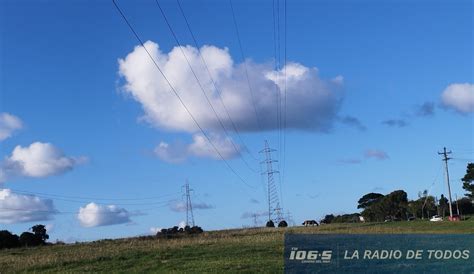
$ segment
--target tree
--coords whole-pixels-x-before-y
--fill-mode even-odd
[[[428,219],[429,218],[437,213],[435,198],[436,197],[431,196],[427,196],[419,199],[423,199],[422,212],[421,218],[424,219],[425,215]]]
[[[323,220],[320,221],[321,223],[326,224],[330,224],[335,218],[336,217],[332,214],[329,214],[325,216]]]
[[[368,193],[359,199],[357,208],[361,208],[364,209],[379,201],[380,201],[380,199],[384,197],[384,195],[379,193]]]
[[[39,224],[32,227],[31,229],[35,235],[42,239],[43,244],[48,238],[49,240],[49,234],[48,236],[47,231],[44,225]]]
[[[456,205],[459,209],[461,215],[474,214],[474,205],[472,202],[470,198],[465,197],[460,199],[459,198],[456,202]]]
[[[472,199],[474,199],[474,163],[468,163],[466,170],[466,174],[465,175],[462,179],[463,183],[463,189],[467,191],[468,193],[464,195]]]
[[[366,221],[383,221],[387,219],[394,220],[405,220],[407,217],[408,208],[408,204],[407,193],[402,190],[396,190],[378,200],[379,201],[374,202],[363,210],[362,215]]]
[[[19,246],[20,245],[18,236],[6,230],[1,230],[0,233],[0,249],[7,248],[14,248]]]
[[[439,211],[440,211],[439,215],[442,215],[444,218],[448,209],[448,200],[442,193],[441,196],[439,200]]]
[[[19,242],[21,246],[29,247],[38,246],[42,244],[43,244],[43,240],[38,236],[32,233],[28,232],[24,232],[20,235],[19,240]]]

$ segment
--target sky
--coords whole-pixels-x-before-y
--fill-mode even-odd
[[[449,167],[453,199],[464,195],[460,179],[464,176],[467,163],[474,160],[474,111],[473,6],[471,1],[290,1],[279,1],[232,1],[238,33],[235,26],[229,1],[179,0],[194,37],[189,31],[176,1],[138,1],[120,0],[116,2],[144,44],[146,52],[111,1],[4,1],[0,5],[0,227],[19,234],[37,223],[46,224],[51,238],[69,242],[152,234],[158,229],[178,225],[186,219],[182,185],[189,181],[196,224],[207,230],[231,228],[253,225],[252,215],[257,213],[260,226],[266,221],[267,204],[262,151],[266,139],[273,150],[274,168],[280,171],[275,180],[283,212],[289,211],[296,224],[308,219],[320,219],[326,214],[357,213],[357,199],[369,192],[388,193],[402,188],[412,200],[425,189],[437,197],[447,192],[440,152],[445,147],[452,152]],[[173,31],[168,28],[160,7]]]

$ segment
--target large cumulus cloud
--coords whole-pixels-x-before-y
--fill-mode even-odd
[[[92,227],[112,225],[119,224],[127,223],[131,222],[130,217],[130,213],[125,209],[119,207],[115,205],[101,205],[94,203],[90,203],[80,208],[77,217],[80,223],[84,227]]]
[[[272,70],[272,63],[260,64],[247,60],[246,65],[248,70],[258,115],[264,130],[277,129],[276,116],[277,92],[283,97],[285,82],[284,76],[286,69],[287,105],[287,128],[324,131],[330,128],[338,108],[341,97],[342,77],[338,76],[329,80],[320,79],[317,68],[309,68],[297,63],[290,63],[279,71]],[[251,96],[245,76],[244,64],[235,64],[227,49],[222,49],[212,46],[204,46],[200,49],[188,46],[183,48],[185,53],[217,112],[226,126],[230,128],[230,122],[208,74],[199,56],[199,50],[206,62],[231,116],[240,131],[256,131],[260,130],[257,124]],[[127,80],[123,89],[142,105],[144,112],[144,119],[156,127],[193,133],[199,131],[171,90],[166,81],[159,73],[142,46],[138,46],[123,59],[119,59],[119,73]],[[201,125],[207,130],[220,131],[220,126],[201,91],[186,61],[178,47],[173,48],[169,53],[163,53],[155,42],[147,41],[145,46]]]
[[[0,189],[0,223],[8,224],[15,223],[39,221],[43,221],[51,219],[54,214],[57,213],[52,200],[48,199],[44,199],[33,195],[25,195],[12,192],[10,189]]]
[[[85,157],[74,157],[66,156],[60,149],[49,143],[36,142],[24,147],[19,145],[15,147],[10,156],[7,156],[0,164],[0,183],[14,176],[36,177],[45,177],[60,174],[70,170],[87,160]]]
[[[450,108],[460,113],[465,114],[474,112],[474,84],[466,83],[455,83],[446,87],[441,96],[442,103],[445,107]]]
[[[286,86],[286,127],[292,129],[324,132],[329,130],[336,119],[342,96],[343,77],[339,76],[327,80],[321,79],[317,68],[310,68],[298,63],[290,62],[280,70],[274,70],[271,63],[256,63],[249,60],[239,64],[234,63],[228,49],[211,46],[204,46],[199,49],[189,46],[182,48],[223,124],[228,129],[232,128],[232,120],[240,132],[251,132],[278,129],[277,117],[277,108],[278,96],[284,97]],[[119,60],[119,73],[125,79],[124,92],[140,103],[144,112],[143,119],[155,127],[166,130],[184,132],[194,134],[194,143],[182,145],[188,148],[180,149],[189,153],[202,136],[196,135],[199,130],[170,88],[166,81],[159,73],[142,46],[137,46],[124,58]],[[162,51],[156,43],[147,40],[145,46],[203,129],[217,136],[222,133],[222,128],[205,98],[179,47],[175,47],[168,53]],[[172,161],[180,161],[185,157],[169,152],[169,144],[164,143],[157,148],[157,154]],[[198,145],[194,154],[199,156],[218,158],[213,151],[211,154],[198,150],[204,146]],[[205,60],[218,89],[217,91],[198,53],[200,52]],[[244,68],[247,68],[253,95],[249,89]],[[224,104],[230,115],[231,121],[225,111]],[[259,124],[255,114],[254,103],[257,112]],[[219,91],[222,98],[223,104],[219,97]],[[230,157],[236,156],[229,153]]]

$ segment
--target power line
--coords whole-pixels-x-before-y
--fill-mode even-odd
[[[13,211],[24,212],[39,213],[60,214],[58,215],[74,214],[74,215],[79,213],[79,211],[69,211],[47,210],[40,210],[32,209],[34,210],[29,209],[15,208],[1,207],[0,205],[0,212],[5,211]],[[87,209],[83,209],[80,214],[90,214],[103,215],[112,214],[116,214],[119,212],[91,212]],[[162,208],[167,207],[169,206],[167,205],[163,205],[161,206],[153,207],[149,208],[139,209],[134,210],[134,212],[148,211]],[[129,213],[134,213],[132,212],[126,211]]]
[[[282,179],[281,181],[283,185],[285,183],[286,159],[286,143],[287,121],[287,0],[284,0],[284,99],[283,122],[283,151],[282,156],[283,154],[282,161]],[[282,204],[283,206],[283,202],[282,200]]]
[[[206,61],[205,60],[205,59],[202,55],[200,50],[198,50],[199,55],[205,67],[211,81],[211,82],[216,90],[219,98],[232,126],[234,131],[237,135],[241,142],[245,147],[248,147],[241,136],[239,131],[236,125],[231,117],[227,107],[222,97],[221,93],[222,93],[220,89],[218,88],[216,83],[210,71]],[[187,28],[191,35],[193,42],[197,49],[199,49],[199,45],[195,36],[192,30],[188,20],[186,16],[179,0],[176,0],[177,3],[180,11],[185,21]],[[259,160],[249,151],[251,150],[244,150],[255,160]]]
[[[192,73],[198,84],[198,85],[206,99],[207,102],[214,114],[216,118],[223,130],[225,135],[227,136],[232,144],[234,149],[239,156],[243,161],[248,168],[254,172],[258,172],[251,167],[241,154],[239,150],[234,142],[230,136],[227,130],[210,100],[202,85],[202,84],[192,66],[187,56],[184,51],[182,46],[177,36],[167,18],[165,13],[160,4],[158,0],[154,0],[159,9],[170,31],[176,42]],[[200,56],[201,54],[199,48],[197,48]],[[219,96],[220,98],[220,93]]]
[[[73,196],[55,194],[51,194],[39,192],[26,191],[22,190],[9,188],[11,190],[17,193],[22,194],[26,194],[50,197],[56,197],[68,199],[75,199],[90,200],[111,201],[127,201],[148,200],[153,200],[171,196],[173,196],[180,193],[179,192],[161,195],[159,196],[144,197],[138,198],[109,198],[95,197]]]
[[[273,0],[272,3],[273,28],[274,44],[274,67],[276,79],[275,78],[276,108],[276,116],[277,132],[278,152],[280,155],[281,149],[281,97],[279,85],[278,86],[279,81],[280,55],[280,45],[279,47],[280,42],[279,35],[280,35],[279,30],[279,7],[275,12],[275,3],[278,7],[280,2]]]
[[[178,99],[183,107],[189,115],[193,121],[208,141],[209,143],[223,161],[228,168],[234,175],[238,177],[240,181],[249,187],[254,189],[254,187],[248,184],[230,165],[226,159],[225,159],[201,126],[197,121],[193,114],[190,111],[178,93],[157,63],[150,53],[146,48],[142,40],[138,34],[134,29],[116,2],[116,0],[111,0],[116,8],[134,35],[153,63],[167,83],[171,90]]]
[[[253,91],[250,82],[248,74],[248,71],[245,59],[245,57],[241,41],[240,35],[236,18],[234,8],[232,2],[232,0],[229,0],[230,6],[231,8],[233,21],[238,41],[240,51],[245,73],[246,78],[249,89],[250,94],[252,103],[256,118],[258,128],[262,131],[262,128],[256,105]]]

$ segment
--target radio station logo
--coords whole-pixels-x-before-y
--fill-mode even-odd
[[[332,258],[332,250],[304,250],[300,249],[297,247],[292,247],[288,259],[294,261],[299,261],[302,263],[330,263]]]

